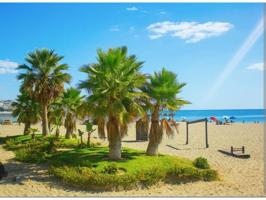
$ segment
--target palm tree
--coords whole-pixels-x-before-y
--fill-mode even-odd
[[[121,158],[121,142],[122,138],[127,132],[127,127],[128,123],[134,120],[138,116],[143,114],[143,107],[138,103],[137,99],[145,95],[138,89],[146,82],[146,77],[139,72],[144,62],[139,62],[134,55],[127,56],[127,47],[122,47],[120,48],[109,49],[106,53],[100,49],[97,52],[97,63],[85,66],[81,68],[81,71],[87,73],[88,79],[80,83],[80,88],[88,89],[87,90],[90,96],[88,98],[88,103],[91,113],[95,119],[106,119],[107,132],[109,144],[109,158],[115,160]]]
[[[159,73],[154,72],[154,75],[150,76],[149,80],[142,89],[146,94],[150,96],[151,110],[151,124],[149,137],[149,141],[146,153],[149,155],[158,155],[158,147],[161,142],[164,130],[165,130],[167,135],[172,135],[176,127],[172,127],[165,119],[160,120],[159,117],[160,111],[164,110],[162,109],[176,110],[180,109],[181,106],[190,102],[183,100],[176,96],[176,95],[180,93],[182,88],[187,84],[183,83],[179,83],[177,80],[177,75],[163,68]]]
[[[40,107],[38,103],[28,95],[25,91],[21,90],[21,94],[17,97],[16,101],[12,103],[12,107],[14,107],[14,109],[12,115],[16,117],[17,117],[17,121],[20,123],[24,123],[25,124],[23,134],[26,135],[30,133],[31,124],[34,124],[38,122],[40,118]]]
[[[63,58],[63,56],[60,56],[52,50],[44,49],[38,49],[33,52],[29,53],[25,60],[28,64],[19,65],[18,69],[24,71],[18,75],[18,79],[23,81],[23,89],[26,91],[40,103],[42,111],[42,132],[44,136],[48,135],[48,118],[47,114],[49,105],[63,92],[64,88],[64,83],[70,83],[71,76],[64,71],[68,69],[68,64],[58,64]]]
[[[64,113],[62,107],[61,101],[61,97],[58,98],[58,99],[49,106],[48,117],[49,124],[55,127],[56,129],[56,133],[55,131],[56,137],[57,138],[59,138],[60,134],[60,126],[62,126],[64,118]]]
[[[106,120],[104,117],[106,111],[104,107],[104,103],[101,104],[98,102],[100,106],[98,106],[95,104],[93,104],[93,107],[90,103],[89,98],[85,100],[81,107],[81,115],[84,118],[88,117],[92,120],[93,124],[96,124],[98,128],[97,133],[98,131],[98,137],[101,139],[105,139],[106,137],[105,130],[106,124]],[[86,81],[82,81],[79,85],[80,90],[81,89],[84,88],[88,89],[87,83]]]
[[[66,133],[65,138],[67,139],[71,138],[71,137],[73,133],[75,129],[76,131],[76,123],[77,119],[81,116],[83,103],[84,96],[81,96],[81,95],[79,90],[72,87],[70,88],[68,88],[63,94],[60,102],[61,106],[62,111],[63,110],[65,118],[64,123],[64,125],[66,129]]]

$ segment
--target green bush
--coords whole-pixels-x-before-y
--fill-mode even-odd
[[[155,167],[145,171],[141,171],[137,173],[137,178],[141,184],[141,185],[146,186],[150,186],[164,179],[166,175],[166,171],[161,168],[157,167]]]
[[[105,166],[103,170],[102,169],[102,173],[107,174],[116,174],[118,172],[118,168],[116,164],[115,163],[111,163],[110,165]]]
[[[44,161],[45,161],[47,154],[44,152],[37,151],[33,151],[28,148],[26,149],[20,149],[15,152],[16,158],[17,160],[25,162],[36,163],[40,163]]]
[[[206,158],[200,157],[199,157],[195,159],[193,163],[195,167],[196,167],[200,169],[209,169],[210,167]]]
[[[107,190],[126,190],[138,187],[148,187],[162,181],[162,182],[171,181],[171,183],[182,183],[194,181],[210,181],[218,179],[218,175],[216,171],[211,169],[205,169],[208,164],[206,159],[202,158],[198,158],[193,162],[187,159],[181,158],[174,156],[163,155],[155,156],[147,156],[143,151],[125,148],[122,149],[122,155],[123,159],[114,162],[108,159],[108,147],[97,147],[92,146],[88,148],[78,148],[78,140],[74,139],[67,140],[63,138],[55,139],[54,136],[44,137],[41,135],[36,135],[36,139],[32,141],[30,136],[16,136],[5,139],[6,147],[15,151],[16,159],[20,161],[37,163],[46,162],[49,166],[49,170],[50,174],[60,179],[67,184],[71,186],[84,189]],[[77,147],[73,149],[65,151],[53,151],[59,147]]]
[[[210,169],[206,169],[208,170],[201,171],[201,175],[202,175],[204,181],[213,181],[218,179],[218,175],[217,171]]]

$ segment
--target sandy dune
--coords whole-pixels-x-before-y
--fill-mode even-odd
[[[179,130],[180,133],[171,138],[164,138],[160,148],[160,153],[180,156],[193,159],[199,156],[206,157],[213,168],[218,170],[221,177],[221,181],[188,183],[179,185],[160,184],[147,189],[115,192],[99,192],[74,190],[61,184],[55,180],[49,177],[45,166],[39,166],[32,164],[26,164],[17,162],[13,160],[14,154],[5,150],[0,145],[0,160],[5,163],[10,176],[5,180],[0,183],[0,196],[263,196],[263,180],[264,175],[263,170],[263,143],[264,139],[263,130],[263,124],[246,124],[238,123],[230,125],[223,125],[217,126],[210,123],[208,127],[209,133],[209,143],[210,147],[206,150],[205,146],[204,125],[200,124],[191,125],[189,137],[190,141],[189,145],[185,145],[185,124],[181,122]],[[229,151],[230,146],[240,147],[244,145],[247,153],[251,155],[251,159],[239,159],[221,154],[217,149],[228,149]],[[124,146],[146,150],[147,142],[135,142],[135,128],[133,124],[129,127],[129,135],[124,138],[123,145]],[[4,126],[0,125],[0,137],[10,135],[15,135],[22,132],[23,126],[16,125],[10,126]],[[15,183],[14,176],[20,177]],[[96,131],[92,136],[97,136]],[[78,127],[84,129],[83,125]],[[62,134],[65,129],[62,128]],[[41,126],[37,125],[38,129]]]

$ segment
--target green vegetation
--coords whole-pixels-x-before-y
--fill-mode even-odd
[[[116,160],[121,159],[121,140],[127,133],[127,129],[128,123],[133,121],[137,117],[144,114],[144,110],[140,101],[144,96],[140,89],[146,80],[146,76],[139,71],[143,65],[143,62],[138,61],[135,55],[128,55],[127,47],[122,47],[120,48],[111,48],[105,52],[100,49],[97,52],[97,62],[80,68],[82,72],[86,73],[87,79],[81,82],[79,87],[88,91],[90,95],[88,98],[88,114],[100,122],[102,121],[98,119],[106,119],[107,123],[106,122],[109,145],[109,155],[111,159]]]
[[[50,157],[51,153],[55,153],[56,149],[65,148],[67,149],[72,148],[76,148],[81,147],[80,142],[79,140],[74,138],[70,139],[66,139],[62,137],[58,138],[55,138],[55,136],[51,136],[45,137],[44,136],[40,134],[36,134],[34,139],[33,140],[31,135],[15,136],[8,137],[4,139],[2,138],[1,140],[6,143],[5,147],[6,149],[14,151],[16,156],[16,159],[20,161],[27,162],[40,163],[44,161]],[[99,145],[93,143],[92,146]],[[84,147],[84,145],[81,146]]]
[[[71,76],[65,72],[68,68],[68,64],[60,64],[60,62],[64,57],[57,54],[52,50],[44,49],[38,49],[33,52],[29,53],[25,59],[27,63],[19,66],[18,68],[21,72],[17,78],[22,81],[22,89],[26,92],[39,103],[41,107],[42,119],[42,132],[45,136],[49,134],[48,121],[48,109],[50,104],[58,97],[63,93],[64,89],[64,84],[70,82]]]
[[[14,113],[20,122],[25,123],[25,135],[4,138],[0,138],[5,144],[6,148],[15,152],[16,159],[24,162],[41,163],[46,162],[49,166],[49,172],[66,183],[74,187],[89,189],[111,190],[128,189],[139,187],[145,187],[161,182],[170,182],[177,183],[202,180],[209,181],[217,179],[217,172],[209,168],[207,160],[203,158],[199,158],[194,161],[167,155],[158,155],[158,149],[164,129],[169,136],[177,129],[176,123],[165,119],[159,119],[160,112],[165,109],[172,111],[177,110],[183,105],[189,103],[177,96],[185,85],[177,81],[177,75],[163,68],[161,72],[156,72],[152,75],[143,74],[140,70],[144,62],[139,62],[135,55],[128,55],[127,47],[111,48],[106,51],[99,49],[97,53],[97,62],[82,67],[81,71],[87,74],[87,79],[80,82],[79,89],[85,89],[88,93],[87,99],[81,96],[81,91],[74,88],[65,89],[65,83],[70,83],[71,76],[65,71],[69,68],[67,64],[60,64],[63,58],[52,50],[44,49],[38,49],[28,54],[25,59],[27,64],[20,65],[17,70],[21,70],[17,78],[22,82],[20,91]],[[146,152],[126,148],[122,148],[122,138],[127,135],[128,123],[138,120],[137,128],[138,132],[150,133],[148,146]],[[105,128],[109,143],[108,147],[101,147],[97,144],[91,142],[91,134],[94,130],[93,123],[97,124],[98,137],[106,139]],[[84,122],[88,134],[87,145],[82,142],[83,131],[79,130],[80,141],[76,135],[76,123],[78,119]],[[42,134],[36,134],[39,130],[30,128],[31,124],[37,122],[40,117],[42,121]],[[60,137],[59,129],[63,124],[66,130],[65,138]],[[149,121],[147,113],[151,113],[151,127],[149,132]],[[55,135],[50,135],[53,128],[57,129]]]
[[[159,72],[155,72],[153,75],[149,76],[149,80],[143,85],[142,91],[147,94],[150,98],[150,102],[149,102],[151,114],[151,125],[149,137],[149,141],[148,146],[146,151],[148,155],[158,155],[158,147],[161,142],[164,130],[165,130],[166,134],[170,135],[174,134],[174,130],[177,130],[177,125],[174,123],[170,123],[165,119],[159,119],[160,113],[163,109],[174,110],[178,110],[181,106],[189,103],[188,101],[184,100],[177,96],[181,91],[181,89],[187,84],[178,82],[176,74],[164,68]]]
[[[162,155],[156,157],[152,156],[147,156],[145,152],[131,149],[123,148],[122,153],[123,159],[114,162],[108,158],[108,148],[102,147],[95,147],[93,148],[76,149],[71,151],[58,153],[51,157],[50,160],[51,164],[50,173],[59,178],[71,186],[86,189],[92,189],[111,190],[130,189],[140,187],[146,187],[155,184],[159,182],[180,183],[203,180],[206,181],[211,181],[217,179],[217,175],[216,171],[209,169],[199,169],[193,166],[192,162],[186,159],[176,157],[172,156]]]
[[[108,156],[109,149],[106,147],[101,147],[94,144],[89,147],[80,147],[77,139],[68,139],[51,137],[46,137],[37,133],[34,142],[29,135],[9,137],[5,140],[6,148],[15,151],[16,159],[20,161],[36,163],[48,162],[50,174],[56,177],[71,186],[84,189],[110,190],[133,189],[131,188],[146,187],[161,182],[176,183],[174,184],[201,180],[206,181],[216,180],[218,177],[217,172],[211,169],[200,169],[194,166],[192,161],[186,159],[168,155],[150,156],[146,155],[143,151],[124,148],[122,150],[123,159],[116,161],[112,161]],[[59,148],[72,148],[61,151],[58,151]]]
[[[195,167],[202,169],[209,169],[210,167],[206,158],[200,157],[199,157],[195,159],[193,163]]]
[[[12,107],[14,107],[15,108],[12,113],[13,116],[17,117],[17,121],[20,123],[24,123],[24,129],[23,134],[25,135],[29,134],[30,129],[32,124],[34,124],[38,122],[40,118],[40,105],[24,91],[22,90],[21,89],[21,94],[17,96],[17,97],[16,101],[12,103]]]

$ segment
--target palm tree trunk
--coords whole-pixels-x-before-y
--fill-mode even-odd
[[[159,105],[155,105],[153,113],[152,112],[151,125],[149,137],[149,141],[148,146],[146,152],[149,155],[156,155],[158,154],[158,150],[159,144],[160,144],[162,139],[163,131],[159,123]]]
[[[90,141],[91,131],[90,133],[88,132],[87,145],[89,148],[90,146]]]
[[[24,128],[23,134],[26,135],[28,135],[30,133],[29,130],[31,126],[31,123],[30,122],[26,122]]]
[[[136,138],[137,142],[138,140],[142,140],[147,141],[148,139],[149,123],[149,121],[147,116],[145,113],[145,116],[137,121],[136,124]]]
[[[98,120],[97,118],[98,132],[98,137],[101,139],[105,139],[105,122],[104,118],[99,118]]]
[[[60,130],[58,126],[56,129],[56,138],[59,138],[60,134]]]
[[[67,128],[66,131],[65,137],[66,139],[70,139],[72,135],[72,131],[73,132],[70,128]]]
[[[119,127],[117,119],[115,117],[111,116],[110,118],[109,116],[109,120],[107,124],[107,129],[109,144],[109,158],[113,160],[117,160],[121,159],[121,136],[119,131]]]
[[[42,134],[45,136],[49,135],[48,134],[48,129],[49,131],[48,124],[48,118],[47,113],[48,113],[47,109],[48,111],[48,106],[44,104],[42,107]]]

